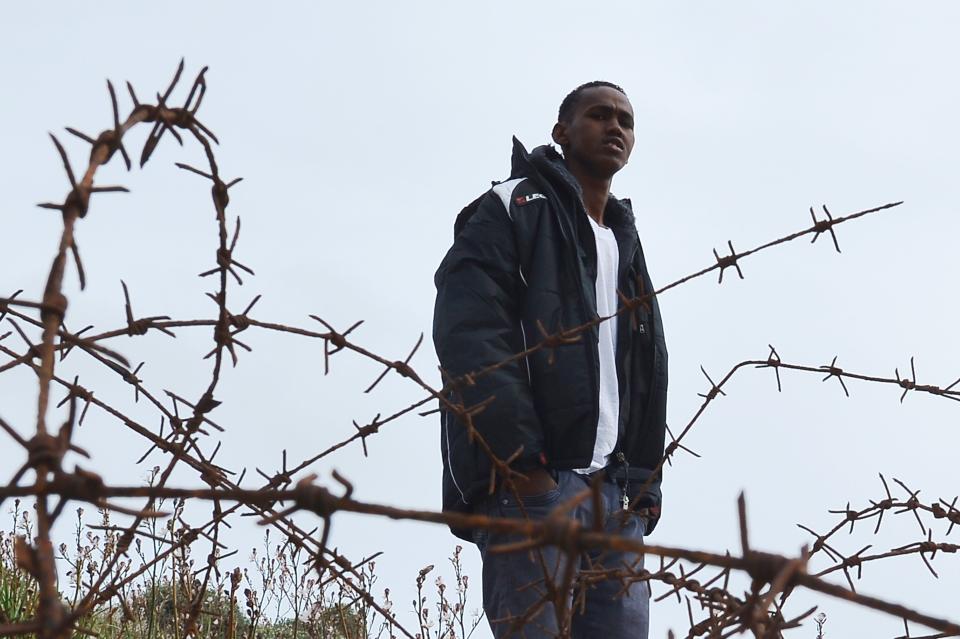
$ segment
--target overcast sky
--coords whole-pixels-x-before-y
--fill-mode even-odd
[[[401,358],[431,325],[434,270],[449,246],[455,214],[494,180],[508,177],[511,135],[531,147],[548,142],[558,103],[573,86],[603,78],[623,85],[636,111],[637,141],[631,161],[614,183],[614,193],[632,198],[652,278],[661,285],[709,264],[729,239],[741,250],[809,226],[808,207],[826,204],[836,216],[900,199],[905,205],[837,228],[842,254],[825,241],[799,241],[743,261],[745,280],[704,278],[661,296],[670,356],[670,425],[679,430],[694,413],[708,387],[701,364],[716,380],[740,360],[766,357],[769,343],[790,363],[838,365],[852,371],[891,377],[915,356],[919,382],[946,386],[960,376],[956,299],[958,214],[960,4],[949,2],[558,2],[152,3],[11,3],[0,17],[0,141],[0,295],[21,288],[38,300],[61,228],[59,215],[33,205],[62,198],[69,187],[47,133],[69,125],[94,134],[111,124],[105,79],[130,80],[144,100],[165,86],[182,55],[190,77],[207,64],[209,89],[199,116],[221,139],[218,156],[223,176],[246,178],[231,193],[230,214],[244,219],[236,257],[258,273],[231,295],[237,311],[258,293],[257,318],[314,328],[310,312],[342,327],[364,318],[356,340],[387,357]],[[901,404],[898,389],[849,382],[850,400],[834,380],[785,371],[780,395],[771,370],[741,371],[687,440],[703,458],[679,457],[665,477],[664,517],[651,542],[738,552],[735,497],[746,490],[753,544],[791,555],[811,539],[795,523],[823,530],[837,520],[825,511],[884,497],[877,473],[900,478],[929,501],[958,494],[957,410],[949,400],[912,394]],[[113,329],[123,325],[121,277],[129,284],[136,314],[208,318],[215,308],[204,295],[214,284],[195,275],[214,266],[216,228],[207,183],[172,166],[175,160],[204,165],[199,149],[166,139],[145,169],[125,174],[118,159],[98,174],[98,184],[124,183],[133,193],[98,195],[76,231],[90,283],[82,295],[70,270],[68,326]],[[239,368],[226,372],[217,397],[224,402],[211,416],[227,428],[218,460],[232,468],[278,470],[283,447],[296,462],[344,438],[378,413],[389,414],[422,397],[408,381],[390,378],[369,396],[362,393],[380,370],[348,353],[334,357],[331,376],[323,377],[321,343],[250,330]],[[326,483],[334,467],[355,482],[357,498],[416,508],[438,508],[440,468],[437,417],[413,417],[392,424],[369,441],[369,459],[357,445],[311,469]],[[333,540],[351,558],[382,549],[379,574],[405,613],[419,567],[444,563],[456,540],[440,527],[337,516]],[[148,388],[197,398],[210,374],[208,329],[112,342],[134,362],[147,361],[141,376]],[[940,555],[936,582],[916,556],[865,567],[861,590],[942,615],[955,614],[960,571],[956,556]],[[92,409],[76,439],[95,456],[89,466],[113,482],[138,483],[159,457],[133,465],[146,447],[109,416]],[[792,611],[820,604],[831,637],[902,635],[900,621],[798,593]],[[75,355],[60,370],[154,427],[160,420],[126,386]],[[35,378],[24,370],[0,375],[0,415],[26,434],[35,422]],[[837,544],[849,554],[872,542],[878,551],[920,540],[919,530],[904,515],[875,540],[868,524]],[[686,607],[667,601],[653,607],[651,637],[686,631]],[[429,338],[411,364],[433,383],[440,383]],[[9,438],[0,444],[0,473],[9,477],[23,457]],[[256,543],[261,533],[245,518],[231,534],[243,550]],[[62,133],[75,167],[86,161],[87,146]],[[479,555],[467,548],[467,569],[479,591]],[[198,479],[183,470],[173,483],[197,487]],[[813,637],[809,626],[788,636]],[[146,132],[131,133],[137,150]]]

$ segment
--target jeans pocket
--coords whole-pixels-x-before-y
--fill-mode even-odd
[[[516,496],[507,490],[501,490],[497,497],[499,508],[509,516],[513,513],[519,513],[522,502],[523,509],[536,513],[543,514],[549,512],[555,504],[559,502],[561,490],[558,484],[546,492],[530,495],[521,496],[519,502]]]

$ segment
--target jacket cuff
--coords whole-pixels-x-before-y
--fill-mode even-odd
[[[646,524],[645,522],[644,536],[651,534],[656,527],[661,515],[661,507],[657,505],[655,506],[639,507],[636,509],[640,515],[644,517]]]
[[[645,535],[651,534],[656,527],[661,515],[662,495],[659,482],[648,487],[644,493],[632,496],[633,510],[637,512],[646,519]]]

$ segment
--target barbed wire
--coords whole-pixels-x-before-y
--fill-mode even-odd
[[[588,528],[564,515],[580,501],[598,499],[599,483],[561,505],[544,521],[528,518],[514,480],[523,476],[511,466],[523,450],[498,458],[473,423],[495,396],[469,406],[454,398],[479,379],[531,355],[576,341],[598,324],[618,316],[630,318],[656,296],[707,274],[732,269],[743,279],[742,259],[802,237],[829,234],[839,253],[835,226],[901,205],[897,201],[835,218],[824,205],[820,219],[811,207],[812,226],[738,253],[728,240],[729,255],[714,254],[714,263],[659,288],[631,298],[622,296],[619,312],[551,333],[542,324],[540,341],[500,362],[455,377],[442,370],[443,386],[435,389],[409,364],[424,341],[422,334],[399,360],[377,354],[352,337],[362,320],[339,331],[317,314],[309,317],[323,327],[321,331],[250,317],[261,296],[254,296],[239,314],[231,311],[233,282],[240,287],[253,269],[235,258],[242,223],[228,223],[229,190],[243,179],[223,179],[214,152],[217,136],[196,117],[207,89],[205,66],[195,77],[181,106],[169,106],[186,67],[182,59],[170,83],[154,104],[141,103],[130,82],[126,85],[133,108],[122,120],[115,86],[108,80],[113,125],[94,137],[69,127],[67,131],[90,145],[89,161],[78,181],[62,142],[50,134],[70,186],[62,202],[39,205],[62,213],[63,230],[40,301],[23,299],[21,290],[0,299],[0,320],[14,329],[0,335],[0,351],[11,360],[0,366],[0,373],[25,367],[35,372],[38,382],[36,431],[29,438],[0,417],[0,427],[24,450],[26,458],[0,493],[0,504],[9,497],[36,499],[37,535],[31,542],[20,536],[15,545],[17,564],[39,584],[39,605],[36,620],[0,626],[0,635],[36,634],[42,639],[70,637],[82,617],[120,594],[125,586],[163,559],[203,538],[212,549],[198,575],[201,586],[183,622],[185,634],[195,633],[202,610],[202,596],[217,568],[221,526],[235,513],[252,515],[281,532],[289,543],[302,550],[323,579],[336,580],[410,639],[415,636],[365,588],[359,570],[370,558],[352,562],[328,545],[334,514],[344,512],[509,533],[523,540],[493,549],[497,552],[534,552],[542,565],[544,595],[534,608],[554,605],[562,630],[592,583],[615,578],[625,590],[638,581],[663,583],[670,588],[661,597],[691,595],[709,614],[697,623],[687,598],[691,636],[724,636],[742,631],[769,638],[797,625],[813,611],[790,618],[782,612],[788,594],[800,587],[891,614],[945,633],[960,633],[955,623],[856,592],[849,571],[865,562],[918,554],[928,568],[935,553],[955,553],[958,546],[928,539],[874,555],[841,555],[827,542],[845,524],[878,517],[877,528],[885,511],[923,513],[951,521],[947,535],[960,519],[955,503],[921,504],[914,492],[905,501],[888,498],[859,511],[845,510],[843,524],[816,538],[812,549],[791,557],[752,550],[748,541],[745,502],[740,500],[741,554],[733,555],[647,544],[603,531],[597,520]],[[208,165],[203,169],[177,162],[180,169],[210,181],[217,236],[214,266],[198,276],[215,277],[217,287],[207,295],[217,308],[214,318],[177,319],[167,315],[136,316],[129,286],[122,280],[124,325],[94,334],[92,325],[71,333],[65,324],[68,302],[63,289],[68,259],[75,264],[82,291],[87,283],[76,236],[77,222],[89,213],[92,195],[128,191],[124,186],[95,186],[96,172],[119,153],[128,171],[133,167],[125,142],[128,132],[141,124],[152,124],[138,159],[143,168],[167,133],[182,145],[187,137],[201,146]],[[354,420],[355,433],[290,467],[284,450],[280,469],[270,472],[256,468],[264,482],[259,488],[241,488],[245,476],[215,463],[222,441],[205,453],[213,432],[226,432],[209,414],[221,404],[216,397],[225,357],[237,367],[241,350],[252,350],[238,335],[252,328],[322,341],[325,375],[335,355],[349,351],[383,368],[364,391],[370,394],[391,372],[410,381],[424,397],[362,425]],[[492,462],[489,490],[500,484],[513,493],[525,515],[521,520],[407,509],[355,500],[351,481],[334,472],[341,495],[315,483],[315,475],[293,480],[318,461],[358,441],[367,455],[367,439],[411,413],[430,415],[434,400],[466,429],[471,440]],[[69,502],[85,502],[132,517],[129,525],[109,527],[120,540],[76,605],[69,609],[59,597],[51,530]],[[180,329],[212,329],[213,348],[203,356],[212,360],[210,380],[195,399],[151,389],[139,376],[145,362],[135,365],[105,342],[119,338],[133,339],[156,330],[174,338]],[[140,461],[157,452],[165,457],[148,486],[110,486],[92,470],[64,468],[66,455],[91,456],[73,442],[73,429],[82,424],[91,406],[114,418],[150,444]],[[680,450],[693,453],[682,441],[735,374],[748,367],[773,368],[780,390],[780,370],[822,374],[837,379],[848,396],[845,379],[892,385],[902,389],[901,402],[911,390],[957,401],[959,379],[946,386],[918,383],[912,357],[910,377],[881,377],[846,371],[835,364],[816,366],[784,363],[771,345],[768,358],[740,361],[716,384],[704,370],[710,386],[699,409],[667,447],[656,473]],[[148,520],[169,515],[156,507],[164,499],[209,501],[212,516],[197,527],[182,523],[182,536],[135,571],[120,572],[118,565]],[[157,432],[95,394],[95,390],[57,375],[54,369],[77,350],[131,386],[135,403],[143,398],[161,419]],[[568,568],[557,581],[539,551],[558,547],[570,565],[589,549],[618,550],[661,557],[661,568],[651,572],[639,566],[593,566],[578,573]],[[207,488],[174,488],[166,484],[181,463],[195,471]],[[68,416],[56,432],[49,426],[53,388],[62,388],[66,395],[54,408],[66,408]],[[753,586],[741,599],[727,591],[732,572],[746,574]],[[321,519],[319,528],[307,531],[292,522],[292,514],[309,511]],[[806,572],[810,557],[823,551],[835,564],[813,575]],[[850,589],[824,581],[823,577],[842,570]],[[720,571],[703,584],[692,577],[710,566]],[[532,608],[518,615],[513,626],[518,631],[537,611]],[[115,502],[128,499],[145,500],[138,509]],[[40,341],[34,342],[23,327],[40,330]],[[6,340],[15,333],[24,345],[20,350]],[[32,472],[32,484],[19,483]]]

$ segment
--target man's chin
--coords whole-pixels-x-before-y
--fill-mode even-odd
[[[607,156],[598,158],[591,162],[591,168],[596,177],[610,179],[626,165],[626,160],[615,156]]]

